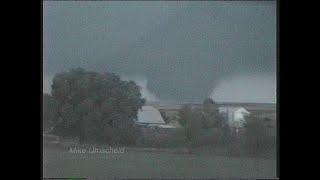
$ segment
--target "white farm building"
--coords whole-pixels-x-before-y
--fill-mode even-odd
[[[166,124],[162,117],[160,112],[152,106],[142,106],[142,107],[138,112],[138,116],[136,121],[134,122],[138,125],[143,126],[153,127],[164,128],[177,128],[171,125],[167,124]]]
[[[237,128],[235,129],[242,128],[245,122],[245,116],[251,114],[247,110],[241,107],[231,107],[233,108],[227,107],[222,107],[218,110],[222,113],[226,113],[228,118],[228,125],[232,128]]]

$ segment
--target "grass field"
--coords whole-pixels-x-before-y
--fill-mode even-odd
[[[276,170],[276,161],[272,160],[253,158],[239,158],[208,156],[204,156],[189,154],[175,154],[167,152],[148,152],[130,151],[126,150],[124,154],[71,154],[68,150],[44,148],[43,155],[43,178],[58,177],[64,178],[81,177],[86,177],[90,179],[106,178],[193,178],[275,178]]]

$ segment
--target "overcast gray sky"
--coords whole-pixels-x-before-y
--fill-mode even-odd
[[[206,97],[210,96],[219,101],[248,102],[276,102],[276,2],[268,1],[263,2],[245,1],[187,1],[181,2],[173,1],[141,2],[81,1],[76,2],[56,1],[44,1],[44,17],[43,28],[44,38],[44,91],[49,92],[52,77],[57,73],[70,68],[82,67],[100,72],[106,71],[116,73],[124,79],[134,79],[143,89],[143,95],[152,100],[167,100],[181,102],[200,102]]]

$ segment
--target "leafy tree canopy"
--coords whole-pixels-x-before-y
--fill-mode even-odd
[[[63,72],[56,75],[53,80],[52,89],[52,96],[58,104],[55,118],[58,123],[52,132],[58,135],[76,137],[80,139],[80,142],[87,141],[91,141],[103,143],[117,143],[130,144],[134,143],[134,134],[136,134],[135,128],[132,120],[137,117],[137,113],[146,101],[141,98],[140,87],[133,81],[122,81],[117,75],[110,73],[101,74],[79,68],[77,69],[72,69],[67,72]]]

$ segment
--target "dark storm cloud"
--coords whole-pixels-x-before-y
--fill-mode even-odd
[[[213,2],[88,2],[84,3],[46,2],[45,11],[44,34],[45,70],[49,75],[67,68],[80,66],[99,71],[108,71],[127,76],[142,76],[147,78],[147,88],[161,99],[174,99],[178,101],[199,101],[212,94],[212,90],[217,86],[222,77],[244,73],[254,74],[275,73],[275,51],[276,39],[275,2]]]

